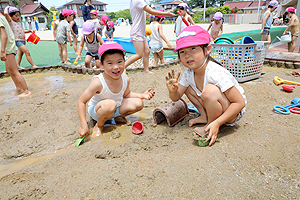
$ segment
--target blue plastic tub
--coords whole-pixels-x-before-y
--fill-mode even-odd
[[[214,42],[216,44],[234,44],[234,41],[231,39],[227,37],[221,37],[217,38]]]
[[[245,37],[241,38],[241,40],[237,40],[236,43],[237,44],[251,44],[256,42],[249,36],[243,36]]]
[[[130,42],[131,38],[121,37],[114,37],[114,39],[109,39],[103,38],[104,42],[109,41],[114,41],[120,44],[124,49],[127,53],[131,53],[136,54],[135,47],[134,49],[134,45],[131,41]],[[147,39],[148,43],[149,43],[149,41],[151,40]]]

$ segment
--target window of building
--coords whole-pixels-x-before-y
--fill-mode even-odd
[[[97,10],[104,11],[104,9],[102,5],[98,7],[100,8]]]
[[[167,9],[171,9],[172,7],[173,6],[169,4],[164,7]]]
[[[45,23],[45,18],[41,17],[38,17],[38,22],[41,23]]]

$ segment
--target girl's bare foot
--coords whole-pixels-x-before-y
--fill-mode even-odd
[[[64,61],[61,61],[61,63],[64,63]]]
[[[67,58],[68,62],[70,59],[71,58]]]
[[[32,93],[28,90],[24,92],[17,96],[20,97],[26,97],[31,95]]]
[[[35,65],[33,66],[31,67],[33,68],[37,68],[39,67]]]
[[[189,126],[193,126],[195,124],[203,123],[207,123],[207,121],[206,117],[203,116],[199,116],[199,117],[189,120]]]
[[[63,64],[70,65],[71,65],[71,63],[67,61],[68,62],[66,62]]]
[[[10,93],[12,95],[18,95],[22,93],[24,91],[22,90],[16,90]]]
[[[97,124],[96,124],[93,129],[92,135],[91,136],[92,138],[100,136],[102,133],[104,126],[99,127]]]
[[[155,73],[148,70],[143,72],[145,73],[143,74],[155,74]]]
[[[127,123],[127,119],[125,117],[121,116],[114,118],[115,122],[118,123]]]
[[[18,66],[19,69],[26,69],[24,67]]]
[[[193,131],[193,135],[198,135],[202,137],[206,134],[205,131],[205,130],[207,126],[202,126],[204,127],[196,127]]]

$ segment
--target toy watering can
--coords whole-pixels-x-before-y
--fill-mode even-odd
[[[288,35],[284,35],[280,37],[282,38],[280,38],[277,36],[276,36],[279,41],[280,39],[281,43],[287,43],[291,42],[291,35],[290,31]]]

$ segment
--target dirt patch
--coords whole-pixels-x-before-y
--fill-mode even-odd
[[[144,125],[144,132],[139,135],[132,134],[129,125],[107,126],[103,135],[92,140],[88,139],[82,146],[75,148],[74,143],[79,136],[77,130],[80,125],[76,107],[79,97],[89,84],[90,80],[81,79],[82,75],[73,75],[73,80],[57,91],[8,104],[0,105],[0,145],[0,161],[2,169],[9,165],[11,169],[0,173],[0,199],[62,199],[148,199],[152,198],[165,199],[206,199],[258,199],[275,198],[299,199],[300,181],[299,150],[300,146],[299,115],[295,114],[285,115],[275,113],[272,108],[275,105],[289,105],[293,98],[300,98],[300,89],[298,85],[293,92],[287,93],[273,83],[274,76],[293,81],[300,82],[300,77],[293,77],[290,70],[277,71],[270,68],[264,68],[266,72],[261,78],[241,84],[244,89],[248,101],[245,116],[233,127],[221,127],[216,144],[211,147],[198,147],[192,135],[193,127],[188,127],[188,120],[197,116],[192,113],[173,127],[168,127],[166,122],[156,125],[151,118],[151,111],[170,103],[164,77],[169,69],[155,69],[156,75],[144,75],[140,72],[130,73],[132,91],[143,92],[150,87],[156,91],[155,97],[149,101],[144,101],[145,107],[140,116],[140,120]],[[24,161],[24,167],[18,170],[17,165]],[[89,127],[93,127],[93,121],[89,119]],[[54,155],[43,160],[38,160],[48,155]],[[178,65],[175,70],[183,70]]]

